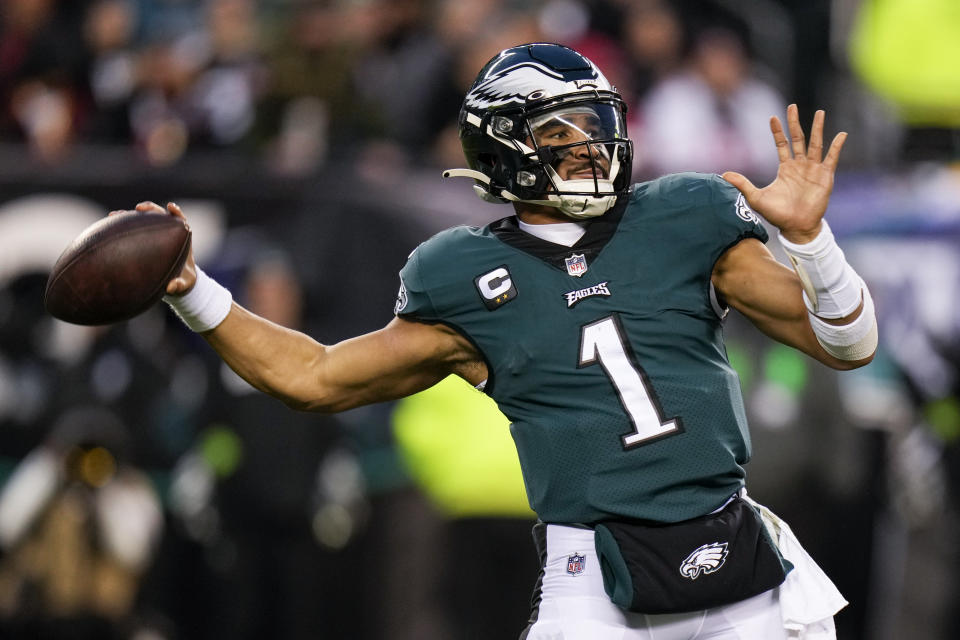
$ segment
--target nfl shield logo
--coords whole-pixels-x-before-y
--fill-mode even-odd
[[[588,269],[584,254],[573,254],[569,257],[565,258],[565,263],[568,274],[572,276],[579,277],[583,275]]]
[[[574,576],[582,574],[584,570],[585,560],[585,555],[575,553],[569,556],[568,557],[566,570],[568,574]]]

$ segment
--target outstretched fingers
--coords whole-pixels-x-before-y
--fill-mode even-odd
[[[847,136],[847,132],[839,132],[834,138],[827,152],[823,165],[828,168],[831,172],[835,172],[839,159],[840,153]]]
[[[787,123],[794,158],[798,160],[803,160],[806,156],[806,152],[805,137],[799,119],[798,109],[796,104],[790,104],[787,109]]]
[[[775,116],[771,116],[770,121],[770,128],[773,135],[779,160],[781,163],[790,159],[789,145],[779,118]]]
[[[787,129],[786,133],[778,117],[772,116],[770,120],[770,127],[776,145],[778,157],[781,163],[785,162],[792,158],[799,160],[807,160],[819,163],[823,155],[823,132],[825,120],[825,112],[821,110],[816,110],[811,128],[808,146],[799,119],[799,113],[796,104],[790,104],[787,109]],[[836,168],[839,158],[840,151],[846,138],[847,133],[839,133],[832,141],[826,156],[822,163],[832,170]]]
[[[817,110],[815,113],[810,135],[810,139],[807,151],[807,159],[814,162],[820,162],[823,148],[823,129],[825,117],[825,112],[822,110]]]

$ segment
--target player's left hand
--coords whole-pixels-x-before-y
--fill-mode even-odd
[[[787,124],[790,136],[788,141],[780,121],[776,116],[771,117],[770,124],[779,157],[779,164],[776,178],[766,187],[758,188],[742,175],[735,172],[725,172],[722,177],[740,190],[751,207],[777,228],[787,240],[800,244],[807,243],[817,236],[833,188],[834,176],[841,149],[847,136],[845,132],[838,133],[833,140],[824,158],[823,156],[823,129],[825,114],[821,109],[815,113],[808,146],[800,124],[797,106],[792,103],[787,110]]]

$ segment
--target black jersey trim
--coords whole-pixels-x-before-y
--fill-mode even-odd
[[[520,230],[517,215],[509,216],[491,223],[490,230],[500,241],[541,260],[562,271],[566,271],[565,259],[574,251],[583,254],[588,263],[594,259],[614,236],[629,201],[629,197],[620,197],[612,209],[607,213],[588,222],[585,234],[571,246],[556,244]]]

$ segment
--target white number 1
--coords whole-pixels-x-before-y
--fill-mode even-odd
[[[582,327],[579,360],[579,366],[583,367],[599,363],[611,381],[634,427],[634,431],[622,436],[624,447],[631,447],[681,430],[677,419],[664,420],[652,394],[652,390],[637,367],[633,364],[627,354],[625,338],[615,317],[608,317]]]

